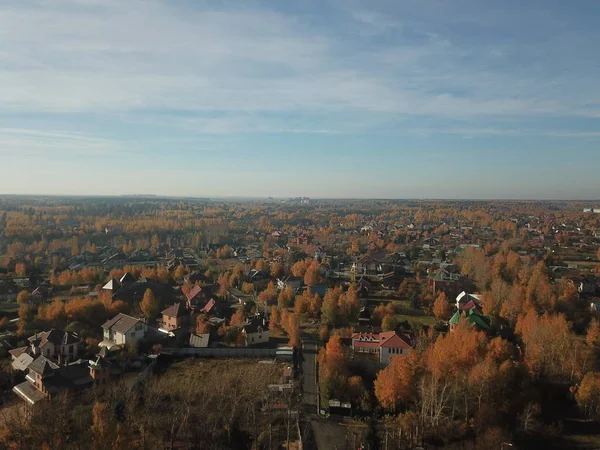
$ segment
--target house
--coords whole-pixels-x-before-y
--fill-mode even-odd
[[[267,319],[258,315],[251,320],[246,322],[242,327],[241,333],[244,337],[246,346],[260,344],[269,342],[269,335],[270,333],[268,324]]]
[[[170,302],[173,296],[173,287],[167,283],[163,283],[157,280],[150,278],[143,278],[137,281],[133,282],[126,280],[124,283],[122,277],[121,282],[122,287],[112,296],[113,300],[121,300],[127,302],[141,301],[147,289],[150,289],[156,298],[164,302]]]
[[[291,287],[294,293],[298,293],[304,284],[304,281],[302,277],[297,277],[289,276],[282,279],[277,279],[277,287],[279,290],[283,290],[287,288],[287,287]]]
[[[104,291],[108,291],[112,294],[116,293],[116,292],[120,289],[121,285],[118,280],[114,279],[116,278],[111,278],[102,288]]]
[[[218,308],[215,300],[211,298],[206,304],[200,311],[200,313],[207,314],[207,315],[214,314],[218,314]]]
[[[182,327],[187,324],[190,315],[186,305],[184,302],[177,302],[167,308],[161,312],[162,316],[162,324],[161,328],[170,331],[178,329]]]
[[[409,336],[401,335],[394,331],[389,331],[380,333],[367,333],[355,332],[352,336],[352,347],[354,352],[364,352],[377,354],[380,363],[384,364],[388,364],[390,359],[395,356],[400,355],[407,354],[411,348]]]
[[[359,324],[369,324],[371,320],[371,315],[367,307],[362,307],[359,312],[358,319]]]
[[[269,279],[270,276],[268,272],[254,269],[250,270],[247,277],[250,282]]]
[[[578,291],[582,294],[595,294],[597,290],[597,284],[594,280],[586,278],[585,278],[579,283],[578,287]]]
[[[99,345],[110,348],[115,345],[126,345],[140,340],[144,338],[147,331],[147,324],[141,320],[122,313],[120,313],[112,319],[102,324],[104,340]]]
[[[305,234],[303,233],[296,237],[296,244],[299,246],[305,246],[309,244],[309,237]]]
[[[212,289],[207,287],[203,287],[196,285],[186,294],[187,306],[191,311],[196,311],[205,305],[209,301],[212,296]]]
[[[481,302],[482,298],[481,294],[470,294],[463,290],[456,298],[456,308],[461,311],[468,309],[473,309],[471,308],[467,308],[467,304],[474,303],[478,308]]]
[[[211,335],[207,333],[201,334],[196,334],[192,333],[191,335],[190,333],[189,343],[190,347],[199,348],[207,348],[209,344],[210,336]]]
[[[374,275],[378,274],[383,273],[383,269],[381,263],[370,255],[364,255],[355,262],[353,264],[351,268],[351,272],[358,274],[370,274]]]
[[[60,366],[44,356],[40,356],[28,365],[29,372],[24,382],[13,387],[13,391],[26,402],[32,405],[47,398],[51,399],[55,396],[62,393],[73,394],[80,392],[88,388],[105,385],[110,381],[110,363],[105,359],[103,354],[99,352],[94,360],[79,360]]]
[[[50,360],[56,361],[62,363],[75,360],[79,353],[80,343],[79,338],[76,334],[54,329],[37,333],[27,339],[31,347],[24,347],[10,352],[14,359],[24,353],[29,353],[32,357],[43,356]],[[16,351],[23,350],[20,352]]]
[[[126,272],[121,278],[119,281],[122,286],[127,285],[125,284],[135,283],[136,281],[135,277],[129,272]]]
[[[439,292],[443,292],[450,296],[454,297],[461,291],[464,289],[465,277],[460,274],[451,272],[443,268],[428,276],[428,283],[434,295],[437,295]]]
[[[465,310],[463,311],[459,310],[455,312],[455,313],[449,321],[450,331],[452,332],[458,327],[461,316],[470,324],[483,331],[486,331],[490,329],[490,323],[489,318],[482,315],[475,309]]]
[[[32,291],[32,296],[34,300],[34,301],[39,302],[48,298],[50,291],[50,287],[48,283],[46,282],[42,282],[36,289]]]

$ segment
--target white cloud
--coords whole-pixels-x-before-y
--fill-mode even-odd
[[[345,14],[361,24],[355,35],[343,29],[322,29],[302,16],[289,16],[263,8],[247,6],[208,8],[193,2],[90,0],[18,2],[11,7],[0,7],[0,57],[5,62],[0,68],[0,113],[75,113],[136,116],[137,112],[164,110],[227,114],[231,117],[192,120],[172,118],[181,127],[215,134],[236,131],[343,133],[349,130],[339,118],[341,113],[362,114],[368,124],[387,117],[416,116],[436,119],[529,116],[597,116],[597,111],[586,109],[585,104],[600,102],[593,75],[573,67],[569,73],[557,72],[547,57],[535,47],[519,49],[519,57],[531,57],[529,66],[515,65],[511,59],[517,50],[508,44],[462,43],[433,23],[419,23],[407,29],[401,16],[363,8],[348,8]],[[267,113],[317,114],[322,120],[309,126],[261,117]],[[393,30],[395,39],[382,45],[373,44],[360,30],[370,30],[377,34]],[[574,76],[579,82],[564,90]]]
[[[77,133],[61,131],[12,128],[0,128],[0,155],[23,158],[38,157],[46,157],[50,159],[89,156],[94,157],[120,156],[133,150],[121,142]]]

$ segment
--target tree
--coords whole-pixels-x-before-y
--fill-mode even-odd
[[[33,311],[30,305],[26,303],[21,303],[19,310],[19,322],[18,333],[23,334],[27,333],[31,327],[34,318]]]
[[[234,327],[238,327],[242,326],[245,322],[246,318],[244,310],[241,308],[236,310],[236,311],[232,316],[230,322],[230,326]]]
[[[281,323],[281,315],[278,308],[275,306],[271,306],[271,311],[269,323],[269,328],[272,330],[278,327],[280,327]]]
[[[300,348],[301,346],[300,330],[297,318],[293,313],[288,316],[288,322],[286,331],[287,331],[289,338],[288,346],[293,347]]]
[[[230,283],[229,274],[228,272],[224,272],[220,274],[217,281],[218,286],[219,284],[219,295],[223,297],[227,294],[230,287]]]
[[[151,239],[151,244],[154,249],[158,248],[160,244],[160,240],[157,234],[154,234]]]
[[[173,276],[175,280],[179,281],[183,280],[184,276],[186,275],[187,271],[184,265],[183,264],[179,264],[177,268],[175,270]]]
[[[268,284],[266,289],[259,294],[258,298],[261,303],[265,305],[271,305],[278,301],[278,292],[276,286],[271,280]]]
[[[584,377],[576,393],[575,398],[579,408],[580,408],[586,417],[591,418],[598,418],[600,411],[600,374],[596,372],[588,372]]]
[[[154,294],[151,289],[147,289],[144,294],[143,299],[140,305],[142,312],[148,321],[151,322],[157,317],[160,309],[160,305]]]
[[[317,261],[313,261],[307,269],[304,276],[304,283],[308,286],[313,286],[319,284],[321,278],[320,273],[320,267]]]
[[[27,266],[23,263],[17,263],[15,267],[15,272],[17,276],[25,276],[27,272]]]
[[[270,274],[272,278],[278,278],[282,276],[284,272],[283,266],[278,262],[274,262],[271,266],[271,269]]]
[[[27,304],[31,303],[32,297],[32,295],[27,291],[23,290],[22,289],[17,296],[17,303],[20,305]]]
[[[588,328],[586,336],[586,344],[594,349],[600,345],[600,322],[596,319],[592,319]]]
[[[398,325],[398,320],[397,320],[396,316],[387,315],[383,318],[382,323],[382,329],[384,332],[391,331],[395,331]]]
[[[451,317],[452,309],[450,304],[444,292],[441,292],[437,297],[434,303],[433,311],[436,318],[447,321]]]
[[[286,288],[279,293],[277,300],[278,305],[280,309],[284,309],[290,307],[291,303],[294,298],[294,294],[292,289],[289,285]]]
[[[254,293],[255,289],[255,287],[253,283],[243,282],[242,287],[241,289],[244,294],[250,294]]]

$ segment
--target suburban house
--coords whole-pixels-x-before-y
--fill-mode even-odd
[[[305,246],[309,244],[309,237],[305,234],[303,233],[296,237],[296,244],[299,246]]]
[[[36,357],[41,356],[58,363],[65,363],[77,359],[79,352],[80,344],[78,336],[76,334],[54,329],[38,333],[28,338],[29,346],[14,349],[10,351],[13,362],[13,367],[23,370],[28,366],[27,362],[32,362]],[[19,361],[16,366],[14,364],[17,360]]]
[[[468,309],[464,308],[466,309],[456,311],[455,313],[449,321],[450,328],[450,332],[452,332],[458,327],[461,317],[462,317],[470,324],[483,331],[486,331],[490,329],[490,323],[489,318],[484,316],[479,312],[477,308]]]
[[[212,296],[212,290],[209,288],[196,285],[186,294],[187,308],[193,311],[196,311],[201,308],[209,301]]]
[[[115,345],[126,345],[143,339],[147,331],[147,324],[140,319],[135,318],[122,313],[121,313],[102,325],[104,332],[103,331],[104,340],[99,344],[109,348]]]
[[[192,333],[191,335],[190,333],[189,343],[190,347],[199,348],[204,348],[208,347],[210,339],[210,334],[208,333],[198,334]]]
[[[167,308],[161,312],[162,316],[162,321],[161,328],[170,331],[182,328],[185,324],[186,326],[190,315],[186,305],[184,302],[177,302]]]
[[[214,315],[218,314],[219,307],[218,307],[216,302],[212,297],[200,311],[200,313],[206,314],[209,315]]]
[[[394,356],[406,354],[413,347],[409,344],[410,338],[405,335],[402,336],[393,331],[378,333],[365,333],[357,332],[352,335],[352,345],[353,351],[357,352],[376,353],[381,364],[388,364],[390,359]]]
[[[121,285],[118,280],[114,279],[116,278],[112,278],[101,288],[105,291],[109,291],[112,294],[116,293],[116,292],[121,286]]]
[[[460,311],[469,310],[473,308],[471,305],[477,306],[479,308],[482,298],[481,294],[470,294],[463,290],[456,298],[456,308]]]
[[[429,275],[428,282],[433,294],[436,295],[440,292],[443,292],[450,296],[454,297],[461,291],[464,289],[465,277],[458,273],[454,273],[442,268],[434,273]]]
[[[269,325],[267,321],[264,317],[257,316],[251,320],[246,322],[242,327],[241,333],[245,338],[245,342],[246,346],[260,344],[269,342],[269,337],[270,333],[269,329]]]
[[[297,277],[289,276],[281,279],[277,279],[277,288],[282,291],[288,287],[292,287],[291,288],[294,293],[298,293],[304,284],[304,281],[302,277]]]
[[[383,273],[382,263],[369,255],[364,255],[355,262],[353,264],[351,270],[353,273],[360,274],[368,274],[375,275]]]
[[[104,353],[99,353],[94,360],[79,360],[63,365],[57,364],[44,356],[37,357],[28,367],[29,372],[25,381],[13,387],[13,392],[31,405],[47,398],[51,399],[56,395],[63,393],[75,394],[91,387],[106,385],[110,380],[110,364],[104,357]]]

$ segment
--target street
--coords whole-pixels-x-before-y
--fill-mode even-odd
[[[310,339],[305,337],[304,341],[303,350],[302,372],[303,374],[303,410],[305,414],[307,423],[310,424],[316,445],[319,450],[328,450],[341,449],[345,448],[346,442],[346,427],[340,424],[341,418],[337,418],[331,417],[326,419],[322,418],[318,415],[318,408],[317,375],[316,360],[318,349],[317,343]]]

